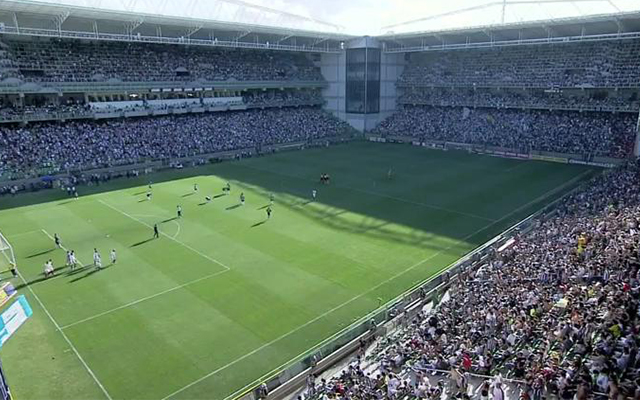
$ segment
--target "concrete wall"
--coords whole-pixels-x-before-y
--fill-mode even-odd
[[[381,54],[381,83],[380,113],[372,114],[358,114],[346,113],[345,104],[346,82],[346,51],[336,54],[322,54],[320,62],[321,71],[329,86],[321,91],[326,102],[325,109],[351,125],[360,131],[371,130],[381,121],[396,111],[398,94],[396,86],[397,79],[403,72],[405,65],[404,54]],[[365,37],[355,39],[345,44],[345,48],[378,47],[379,43],[374,38]]]
[[[404,54],[388,54],[383,52],[381,56],[381,90],[380,109],[381,119],[386,118],[397,110],[397,105],[398,91],[396,85],[398,79],[403,72],[406,64]]]
[[[345,111],[346,70],[346,52],[330,54],[322,54],[320,64],[321,72],[329,86],[322,90],[322,94],[326,102],[325,109],[335,115],[342,120],[346,120]]]

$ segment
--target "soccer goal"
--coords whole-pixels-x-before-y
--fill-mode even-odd
[[[13,248],[9,242],[1,232],[0,234],[0,272],[4,272],[10,270],[12,266],[16,266],[15,258]]]

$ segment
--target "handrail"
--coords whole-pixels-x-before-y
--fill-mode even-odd
[[[547,111],[551,110],[566,111],[589,111],[593,112],[626,113],[638,113],[640,110],[640,104],[633,104],[634,107],[614,106],[595,106],[583,105],[577,106],[555,105],[554,104],[544,105],[510,104],[493,104],[489,102],[478,102],[474,103],[470,102],[463,104],[456,104],[444,102],[421,100],[411,100],[399,99],[397,104],[408,105],[414,105],[438,107],[458,108],[462,107],[471,108],[513,109],[517,109],[542,110]]]
[[[132,34],[119,34],[96,32],[59,30],[49,29],[5,26],[0,32],[4,34],[49,37],[75,39],[133,42],[169,44],[178,44],[202,46],[216,47],[237,48],[303,52],[322,53],[336,53],[341,51],[337,48],[313,46],[299,45],[289,45],[265,42],[248,42],[236,40],[229,41],[214,39],[198,39],[187,37],[171,37],[151,36]]]
[[[435,45],[405,46],[391,47],[385,47],[384,53],[397,53],[454,50],[516,46],[543,44],[550,44],[554,43],[561,44],[583,42],[618,40],[633,39],[640,38],[640,32],[619,32],[621,33],[572,36],[525,39],[503,40],[496,40],[485,42],[469,43],[456,43],[448,44],[444,43]]]

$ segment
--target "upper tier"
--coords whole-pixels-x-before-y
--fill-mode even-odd
[[[305,54],[286,52],[209,48],[196,46],[84,41],[74,40],[48,40],[16,41],[3,38],[1,42],[7,46],[0,52],[0,80],[13,77],[26,81],[39,82],[84,82],[116,80],[126,82],[179,81],[188,82],[199,80],[212,81],[236,80],[241,81],[323,81],[320,71]]]
[[[400,85],[509,87],[640,87],[640,40],[630,39],[626,40],[532,45],[522,46],[410,53],[409,61],[399,81]]]

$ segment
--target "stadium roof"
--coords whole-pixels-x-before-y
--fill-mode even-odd
[[[203,44],[233,47],[255,47],[286,50],[329,51],[338,51],[341,42],[354,37],[338,32],[316,31],[258,24],[237,23],[179,16],[172,16],[71,5],[29,0],[2,0],[0,4],[0,31],[6,33],[108,40],[137,40],[149,42]],[[284,21],[303,17],[271,10],[264,8],[264,14],[270,13]],[[308,23],[330,27],[328,23],[309,20]],[[333,30],[339,30],[337,25]]]
[[[169,0],[1,0],[0,5],[0,33],[105,40],[131,41],[320,52],[336,52],[341,50],[343,43],[358,36],[343,33],[343,27],[336,23],[263,6],[257,3],[263,0],[206,0]],[[387,51],[419,51],[448,48],[473,47],[535,43],[543,41],[592,40],[615,37],[640,37],[640,0],[465,0],[466,8],[446,11],[449,3],[456,4],[455,0],[443,1],[392,0],[400,11],[412,4],[416,5],[415,16],[425,7],[434,9],[428,16],[385,27],[386,34],[378,36]],[[346,7],[362,6],[362,15],[358,20],[366,20],[368,0],[304,0],[304,5],[312,5],[319,1],[328,4],[344,3]],[[397,14],[384,14],[382,18],[397,19]],[[282,4],[293,0],[273,0]],[[599,10],[606,13],[593,15]],[[375,4],[387,4],[383,0]]]
[[[201,0],[37,0],[42,3],[57,4],[102,10],[121,11],[134,14],[162,16],[292,29],[296,30],[335,33],[347,33],[358,36],[433,30],[444,30],[511,23],[520,23],[538,20],[553,20],[625,12],[640,11],[640,1],[636,0],[417,0]]]
[[[389,52],[399,52],[504,46],[541,43],[565,43],[575,41],[585,41],[636,38],[640,38],[640,12],[601,15],[579,18],[569,18],[529,22],[481,26],[472,28],[430,31],[382,35],[377,38],[385,44],[385,50]]]

